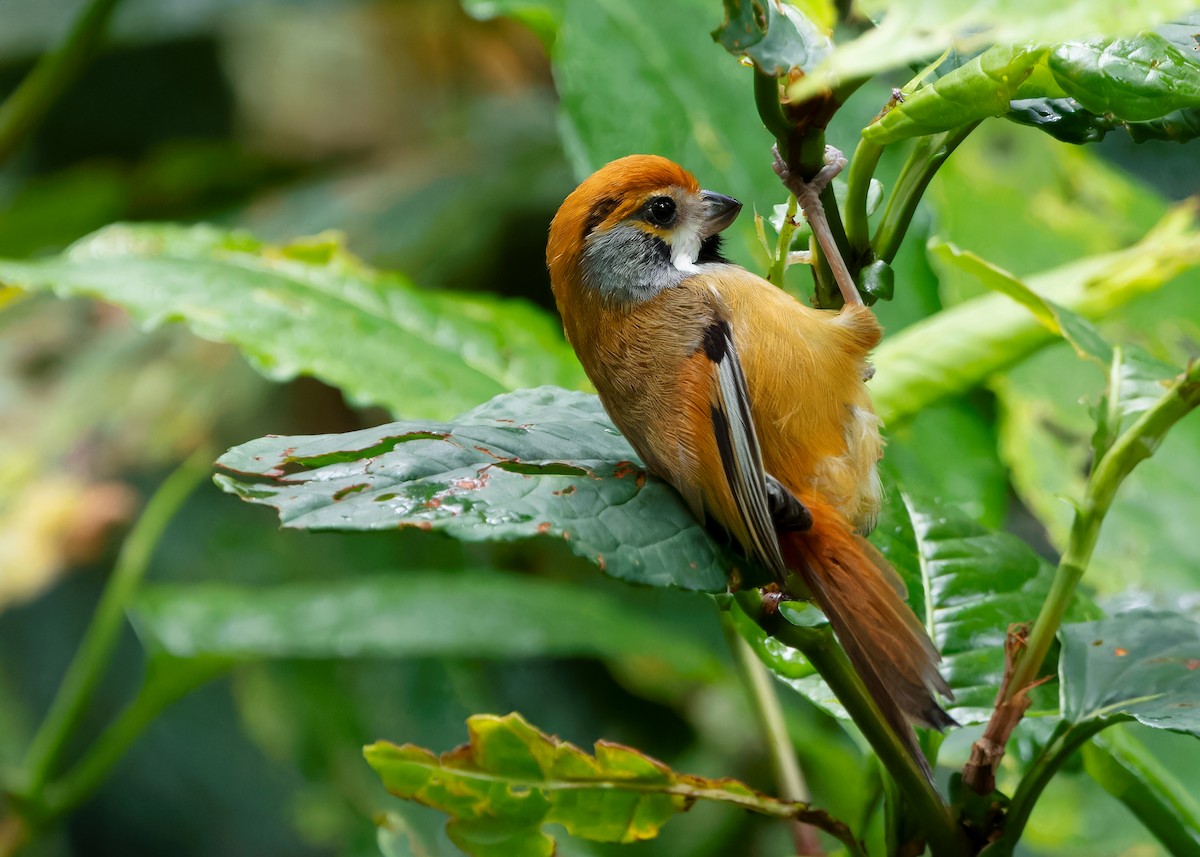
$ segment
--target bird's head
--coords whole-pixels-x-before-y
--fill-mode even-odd
[[[724,261],[719,252],[719,233],[733,221],[742,207],[738,200],[700,188],[693,175],[665,157],[633,154],[607,164],[583,182],[567,197],[551,224],[547,261],[555,294],[562,309],[567,290],[578,288],[594,290],[605,303],[628,304],[643,302],[696,272],[699,264]]]

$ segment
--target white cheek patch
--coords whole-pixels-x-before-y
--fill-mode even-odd
[[[684,226],[679,226],[673,235],[671,245],[672,249],[671,260],[673,267],[680,271],[687,272],[693,272],[697,270],[696,263],[701,249],[701,238],[697,229]]]

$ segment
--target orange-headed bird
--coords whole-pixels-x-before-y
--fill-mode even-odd
[[[742,205],[728,196],[701,189],[692,174],[663,157],[634,154],[603,166],[567,197],[551,224],[547,256],[552,286],[566,334],[610,416],[653,473],[672,484],[700,520],[716,521],[785,588],[788,573],[799,573],[881,710],[923,764],[907,719],[938,729],[954,723],[931,693],[952,694],[937,669],[940,655],[906,602],[901,579],[861,535],[873,528],[882,498],[876,467],[884,446],[865,384],[868,353],[881,339],[881,328],[869,308],[848,304],[840,311],[815,310],[719,255],[719,235],[736,217]]]

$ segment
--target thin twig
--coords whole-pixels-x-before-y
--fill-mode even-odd
[[[786,800],[807,803],[811,797],[787,729],[782,708],[771,677],[766,667],[738,632],[729,611],[721,610],[722,627],[736,666],[770,755],[780,796]],[[805,857],[817,857],[824,854],[815,828],[795,818],[790,826],[796,853]]]

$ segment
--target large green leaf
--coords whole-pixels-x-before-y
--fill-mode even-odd
[[[584,587],[510,575],[408,571],[393,576],[320,583],[298,583],[259,589],[221,584],[153,586],[140,595],[133,611],[133,623],[145,647],[180,658],[217,657],[242,659],[283,658],[454,657],[506,658],[544,656],[650,656],[666,660],[683,673],[712,675],[722,667],[704,637],[670,615]],[[464,606],[469,605],[469,620],[462,621]]]
[[[1004,638],[1011,623],[1032,623],[1049,589],[1055,568],[1022,541],[1009,533],[988,531],[954,508],[934,501],[905,495],[903,504],[891,503],[873,539],[906,580],[910,590],[910,602],[924,620],[944,659],[943,673],[956,696],[950,713],[962,723],[985,722],[989,717],[1004,670]],[[1043,710],[1054,708],[1052,695],[1035,695],[1035,706]],[[1094,609],[1081,599],[1074,610],[1077,617]]]
[[[1173,112],[1200,108],[1200,62],[1191,51],[1181,49],[1157,33],[1146,32],[1134,37],[1072,42],[1049,47],[994,47],[911,94],[862,131],[865,138],[882,145],[910,137],[936,133],[990,117],[1007,115],[1012,101],[1043,98],[1069,98],[1085,111],[1105,118],[1105,122],[1141,122],[1159,119]]]
[[[404,526],[440,531],[467,541],[552,537],[565,540],[571,551],[596,563],[613,576],[642,583],[713,591],[724,589],[731,556],[707,535],[672,488],[644,472],[632,449],[612,425],[595,396],[552,388],[543,388],[502,395],[450,423],[402,422],[340,435],[261,438],[233,449],[219,459],[219,485],[249,501],[278,508],[283,526],[319,530],[391,530]]]
[[[1060,672],[1064,718],[1077,723],[1088,720],[1135,720],[1147,726],[1200,736],[1200,625],[1179,613],[1149,610],[1135,610],[1106,619],[1085,623],[1064,625],[1060,631],[1062,645]]]
[[[839,837],[852,853],[862,853],[846,827],[804,804],[788,803],[757,793],[734,779],[708,779],[679,773],[629,747],[604,741],[596,742],[594,757],[575,746],[537,730],[516,713],[502,717],[481,714],[468,719],[469,744],[439,756],[423,748],[380,741],[365,748],[365,756],[392,794],[439,809],[451,816],[446,829],[455,844],[474,857],[549,857],[556,852],[554,839],[541,828],[546,824],[560,824],[572,835],[594,841],[627,843],[654,838],[665,823],[698,800],[718,801],[780,818],[794,817],[817,825]]]
[[[969,390],[1055,339],[1056,333],[1023,306],[998,293],[971,299],[912,325],[886,340],[876,352],[878,372],[870,387],[879,413],[888,422],[908,416],[943,398]],[[1036,295],[1088,319],[1100,318],[1139,296],[1157,289],[1188,268],[1200,264],[1200,232],[1196,228],[1194,207],[1185,205],[1172,211],[1141,242],[1125,250],[1089,257],[1053,270],[1025,278],[1025,284]]]
[[[551,317],[524,301],[421,291],[400,276],[372,271],[348,254],[334,237],[324,236],[281,247],[265,246],[246,234],[201,226],[129,225],[109,227],[82,241],[61,256],[32,262],[0,261],[0,282],[28,289],[48,289],[62,295],[90,295],[124,306],[147,328],[181,319],[203,338],[236,344],[257,368],[276,380],[309,374],[341,388],[356,402],[382,405],[400,414],[446,417],[506,390],[544,383],[580,386],[584,377]]]
[[[1169,850],[1172,855],[1200,856],[1200,805],[1184,783],[1179,782],[1131,733],[1132,727],[1116,726],[1099,734],[1081,748],[1084,767],[1088,774],[1110,794],[1124,804]]]
[[[940,0],[936,3],[912,0],[868,0],[862,9],[880,21],[878,26],[842,44],[827,59],[790,87],[789,95],[798,101],[841,80],[852,79],[925,61],[950,48],[968,54],[991,45],[1054,44],[1101,35],[1116,36],[1138,32],[1191,11],[1192,0],[1163,0],[1134,4],[1113,0],[1033,2],[1029,0],[1009,0],[1003,3],[982,4],[968,0]]]

